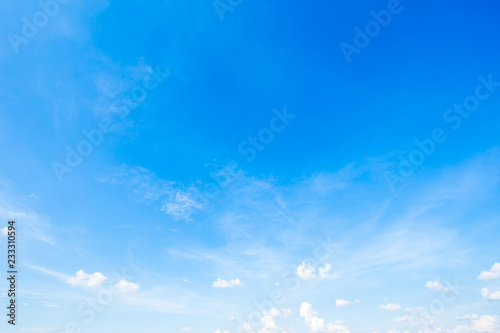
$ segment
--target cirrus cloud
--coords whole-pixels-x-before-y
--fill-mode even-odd
[[[317,278],[324,279],[329,278],[329,273],[333,265],[326,263],[323,267],[319,267],[317,271],[312,263],[307,262],[302,262],[302,264],[297,267],[296,276],[303,280],[312,280]],[[332,277],[337,278],[338,277],[338,273],[334,272]],[[317,276],[316,272],[320,273]]]

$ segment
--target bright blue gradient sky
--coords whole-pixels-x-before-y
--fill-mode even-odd
[[[43,10],[37,1],[0,1],[0,232],[0,249],[6,250],[5,226],[10,218],[18,221],[19,273],[18,324],[14,329],[2,319],[0,332],[137,332],[238,333],[248,326],[260,333],[304,332],[369,333],[451,333],[500,332],[500,147],[499,2],[402,0],[398,5],[390,1],[326,2],[220,0],[227,10],[219,14],[211,1],[69,0],[54,12],[32,37],[21,40],[23,25]],[[339,44],[355,45],[356,26],[362,29],[374,19],[370,12],[378,12],[396,7],[389,22],[347,61]],[[67,164],[67,149],[89,148],[83,131],[94,131],[97,144],[73,166]],[[145,83],[154,86],[137,104],[126,102]],[[0,303],[8,304],[6,280],[0,283]],[[471,112],[453,106],[476,102]],[[110,124],[106,134],[98,128],[104,120]],[[271,295],[284,294],[268,308]],[[411,159],[419,166],[407,170]]]

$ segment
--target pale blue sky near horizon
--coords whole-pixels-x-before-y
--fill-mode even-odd
[[[6,251],[6,222],[15,218],[18,229],[19,290],[17,326],[13,328],[2,314],[0,332],[179,332],[238,333],[249,327],[258,333],[309,332],[362,333],[455,333],[500,332],[500,205],[499,140],[500,125],[499,4],[495,2],[396,0],[323,3],[222,0],[218,1],[54,0],[14,2],[0,0],[0,251]],[[8,304],[6,280],[0,283],[0,304]],[[346,56],[344,45],[357,50]]]

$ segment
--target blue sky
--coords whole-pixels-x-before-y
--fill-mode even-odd
[[[0,248],[6,248],[6,222],[15,218],[18,228],[19,289],[17,326],[1,321],[0,332],[132,332],[387,333],[451,333],[500,332],[499,164],[500,84],[498,3],[404,0],[325,3],[233,0],[209,1],[158,1],[52,0],[13,2],[0,0],[0,153]],[[7,282],[0,282],[0,302],[7,304]]]

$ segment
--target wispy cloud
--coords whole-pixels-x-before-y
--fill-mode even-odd
[[[107,176],[98,177],[98,180],[104,183],[108,183],[123,186],[131,193],[133,198],[141,202],[151,203],[157,206],[159,209],[175,219],[182,220],[191,220],[191,216],[204,207],[203,202],[196,196],[197,190],[194,185],[188,186],[171,181],[165,180],[156,176],[152,171],[141,167],[132,167],[124,166],[113,171]]]
[[[388,303],[384,305],[380,305],[378,308],[380,309],[387,310],[392,312],[397,311],[401,309],[401,306],[398,304],[394,304]]]
[[[37,213],[25,203],[27,196],[23,201],[22,196],[13,194],[8,190],[11,186],[10,183],[5,180],[1,182],[6,185],[0,192],[0,218],[3,222],[14,220],[20,222],[16,224],[17,231],[21,231],[26,239],[31,239],[50,244],[54,246],[58,246],[51,232],[51,224],[47,222],[45,218],[41,216]],[[5,233],[6,231],[5,227],[2,227],[0,232]]]

